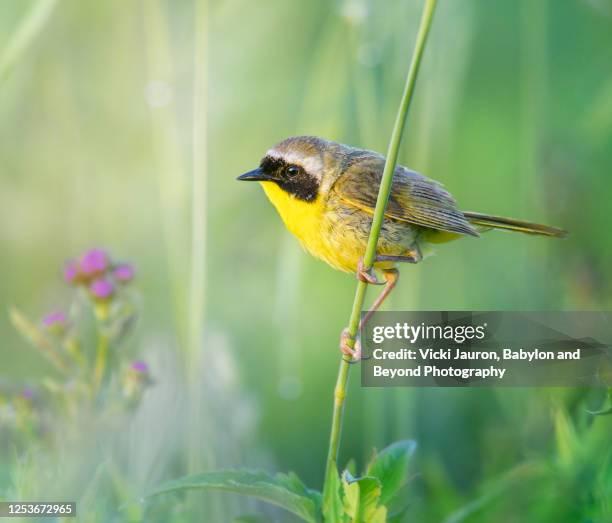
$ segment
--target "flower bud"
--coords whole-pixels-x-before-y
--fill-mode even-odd
[[[116,280],[122,283],[126,283],[132,280],[135,276],[135,272],[132,266],[128,264],[119,264],[114,268],[113,274]]]
[[[113,284],[108,280],[104,278],[100,278],[95,280],[90,284],[89,289],[94,298],[100,300],[106,300],[110,299],[113,295],[115,291]]]
[[[131,369],[139,373],[148,373],[149,369],[149,367],[147,363],[143,361],[139,360],[132,362]]]
[[[61,311],[55,311],[48,314],[43,318],[42,322],[45,327],[50,328],[54,327],[58,325],[64,326],[68,323],[68,319],[65,313]]]
[[[64,312],[60,311],[55,311],[48,314],[42,319],[42,323],[45,329],[49,332],[57,336],[62,336],[66,332],[68,325],[68,317]]]
[[[104,273],[109,268],[109,259],[107,254],[104,250],[98,249],[91,249],[84,254],[80,262],[80,269],[83,274],[87,276],[99,275]]]

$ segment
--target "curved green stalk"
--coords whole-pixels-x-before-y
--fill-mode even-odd
[[[403,130],[412,98],[422,56],[437,0],[426,0],[424,9],[421,19],[416,43],[399,108],[397,114],[387,153],[386,160],[375,209],[369,238],[364,258],[364,267],[371,268],[375,260],[377,244],[384,218],[384,214],[389,197]],[[329,487],[328,477],[336,465],[341,430],[343,409],[349,370],[349,363],[342,357],[334,394],[334,404],[331,431],[324,486],[324,494]],[[367,288],[367,283],[359,281],[357,287],[348,328],[350,335],[354,338],[357,332]]]

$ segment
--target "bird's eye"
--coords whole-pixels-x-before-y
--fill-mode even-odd
[[[295,165],[291,165],[287,167],[286,172],[287,176],[289,177],[293,177],[297,176],[300,172],[300,167]]]

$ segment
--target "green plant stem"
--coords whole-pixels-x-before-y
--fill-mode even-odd
[[[93,388],[93,392],[92,396],[95,398],[101,386],[106,369],[109,349],[109,337],[103,333],[99,333],[98,343],[94,371]]]
[[[367,269],[372,267],[376,256],[376,249],[387,203],[389,198],[403,130],[414,91],[416,80],[437,0],[426,0],[420,23],[415,47],[389,145],[373,218],[370,234],[364,257],[364,265]],[[324,494],[329,486],[328,478],[336,464],[339,446],[344,404],[346,395],[346,389],[349,373],[349,362],[343,357],[340,364],[334,395],[334,405],[324,487]],[[359,280],[357,286],[348,328],[350,334],[352,338],[356,336],[368,284]]]

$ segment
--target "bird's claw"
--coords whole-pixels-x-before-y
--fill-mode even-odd
[[[366,269],[363,262],[363,258],[359,258],[356,275],[358,280],[369,284],[376,285],[382,285],[385,283],[379,281],[374,271],[373,267]]]
[[[359,362],[362,358],[360,341],[351,336],[349,332],[348,328],[344,328],[341,334],[340,341],[340,349],[345,357],[345,361],[349,363],[355,363]],[[353,342],[353,347],[351,347],[350,342]]]

